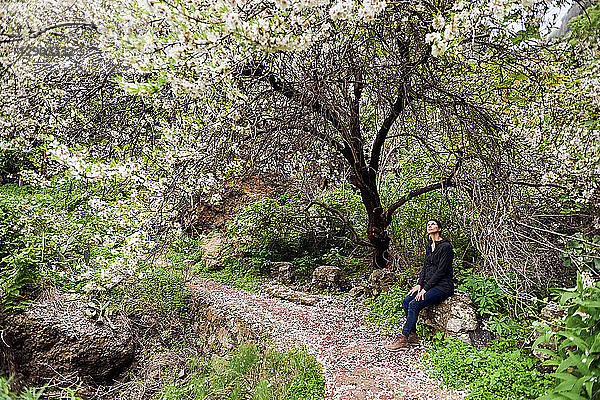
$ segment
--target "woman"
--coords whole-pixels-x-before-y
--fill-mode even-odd
[[[424,263],[417,285],[413,287],[403,301],[405,314],[407,319],[400,337],[394,343],[384,346],[388,351],[398,351],[408,349],[411,344],[419,342],[416,333],[416,324],[419,312],[425,307],[440,303],[454,293],[454,288],[452,262],[454,255],[451,244],[440,236],[442,226],[438,220],[430,220],[427,224],[427,231],[431,239],[427,245]]]

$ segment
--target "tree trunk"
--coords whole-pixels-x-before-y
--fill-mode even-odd
[[[367,212],[368,220],[367,237],[373,248],[372,265],[374,269],[387,268],[390,259],[389,252],[390,238],[386,230],[388,222],[385,216],[377,186],[375,173],[364,172],[361,176],[360,182],[354,179],[352,183],[360,190],[361,198]]]
[[[372,211],[373,217],[368,219],[370,220],[367,233],[369,242],[374,246],[372,259],[373,269],[387,268],[390,259],[389,254],[389,246],[391,240],[386,230],[387,226],[385,220],[381,217],[383,211],[381,207],[377,207]]]

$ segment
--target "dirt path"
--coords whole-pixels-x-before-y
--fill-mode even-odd
[[[463,393],[447,391],[437,386],[420,364],[426,354],[424,348],[418,347],[403,353],[389,353],[382,346],[391,339],[380,330],[363,322],[361,309],[347,301],[332,299],[316,306],[300,305],[263,294],[249,293],[201,278],[194,278],[189,282],[192,289],[220,308],[239,318],[254,329],[269,335],[274,345],[281,349],[304,347],[323,365],[326,384],[325,399],[332,400],[363,399],[403,399],[407,400],[436,399],[464,399]]]

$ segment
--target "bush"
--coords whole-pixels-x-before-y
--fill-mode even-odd
[[[23,297],[23,292],[38,278],[40,266],[44,261],[43,239],[34,233],[32,228],[39,226],[36,220],[29,224],[25,223],[28,217],[24,202],[19,202],[17,187],[12,185],[4,185],[0,193],[0,308],[6,309],[16,307]]]
[[[234,236],[249,239],[249,244],[246,248],[252,255],[270,259],[274,261],[290,260],[310,244],[309,232],[299,211],[299,197],[289,197],[284,195],[277,199],[265,198],[251,204],[235,215],[228,227],[228,231]]]
[[[571,32],[571,43],[577,39],[583,39],[599,33],[600,27],[600,5],[594,5],[594,6],[587,8],[582,15],[576,16],[569,20],[568,25]]]
[[[180,317],[185,317],[188,313],[188,311],[191,294],[180,271],[173,270],[161,267],[157,267],[147,272],[140,281],[131,296],[137,296],[138,302],[141,298],[144,302],[148,301],[155,305],[165,313],[169,315],[174,315]]]

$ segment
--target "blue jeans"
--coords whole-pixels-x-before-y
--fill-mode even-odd
[[[407,319],[402,332],[404,336],[408,337],[411,332],[416,332],[416,325],[419,312],[424,308],[431,305],[438,304],[445,300],[449,295],[436,288],[432,288],[426,292],[423,299],[418,301],[415,301],[416,293],[405,297],[403,303],[405,314]]]

